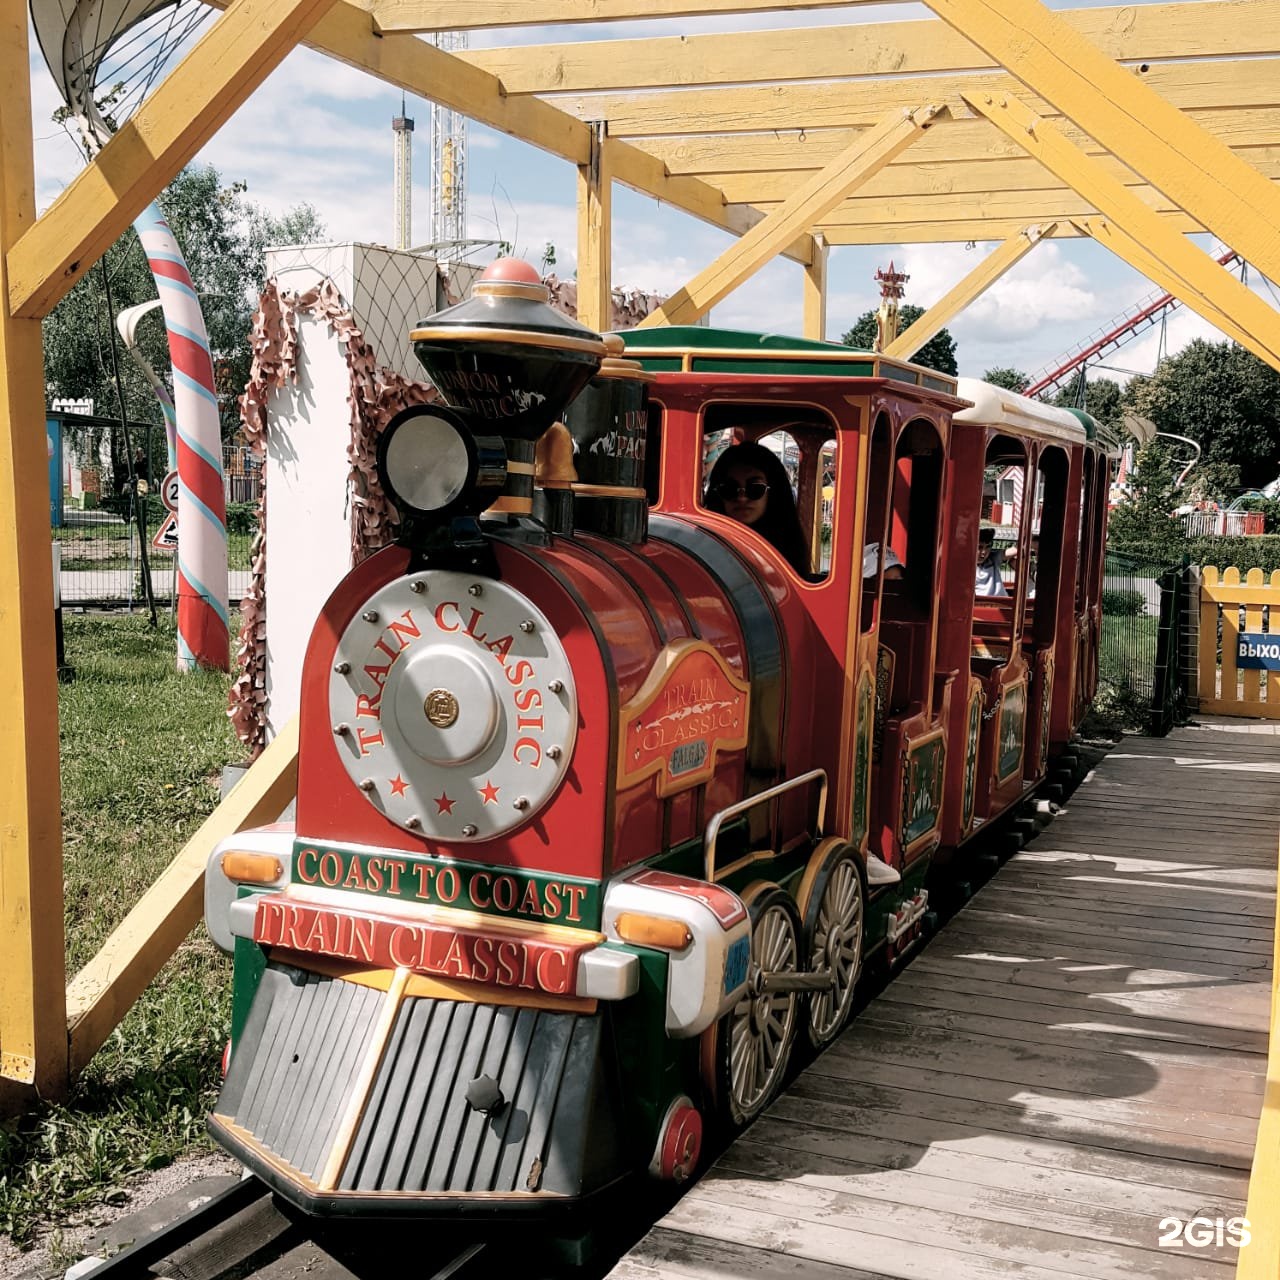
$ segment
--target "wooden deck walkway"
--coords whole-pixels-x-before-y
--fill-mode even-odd
[[[614,1280],[751,1277],[827,1280],[1032,1280],[1233,1277],[1236,1251],[1230,1247],[1159,1247],[1162,1219],[1242,1216],[1265,1072],[1280,800],[1280,737],[1219,719],[1160,739],[1126,738],[1085,781],[1053,824],[1005,866],[611,1273]]]

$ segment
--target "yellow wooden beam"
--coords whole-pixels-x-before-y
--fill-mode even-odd
[[[1009,75],[991,77],[970,73],[920,77],[865,77],[857,80],[684,89],[638,93],[557,94],[556,105],[582,119],[608,119],[612,138],[709,133],[724,134],[871,126],[893,108],[905,108],[921,100],[950,101],[980,84],[995,93],[1017,93],[1045,117],[1066,114],[1084,129],[1084,122],[1054,106],[1048,95],[1031,98],[1019,79]],[[1145,99],[1163,95],[1166,104],[1186,109],[1275,107],[1280,59],[1268,58],[1151,64],[1141,78],[1104,58],[1132,88],[1141,90]],[[1122,161],[1129,158],[1115,147],[1109,147]]]
[[[749,134],[688,134],[638,139],[633,143],[662,164],[667,173],[708,178],[723,173],[749,174],[779,170],[818,170],[854,141],[858,129],[824,127]],[[941,121],[900,162],[890,166],[890,171],[927,165],[951,168],[1002,160],[1025,161],[1025,152],[1004,137],[993,137],[984,121],[967,118]],[[1190,109],[1185,113],[1225,144],[1244,152],[1246,148],[1280,146],[1280,103],[1270,107]],[[1065,136],[1091,155],[1110,154],[1070,121],[1058,120]]]
[[[587,124],[552,105],[535,98],[506,96],[499,79],[411,35],[382,35],[374,26],[367,7],[345,0],[334,0],[328,13],[313,28],[304,43],[322,53],[460,113],[473,120],[538,147],[577,166],[589,163],[590,130]],[[695,177],[671,176],[662,161],[629,145],[610,140],[614,180],[737,235],[765,216],[745,206],[729,207],[721,193]],[[807,235],[783,251],[798,261],[808,262],[813,249]],[[456,29],[464,19],[463,11],[451,9],[453,15],[445,29]]]
[[[416,33],[524,25],[593,23],[633,19],[646,20],[728,13],[748,13],[820,8],[879,2],[875,0],[739,0],[520,0],[517,8],[508,0],[472,0],[463,7],[454,0],[360,0],[360,6],[372,14],[379,31]]]
[[[828,277],[828,246],[821,236],[815,237],[816,249],[813,263],[804,270],[803,287],[803,337],[818,341],[826,340],[827,287]]]
[[[1219,313],[1234,316],[1240,329],[1253,336],[1249,348],[1274,364],[1280,357],[1280,314],[1180,234],[1172,233],[1159,215],[1102,170],[1100,166],[1067,141],[1051,122],[1042,119],[1015,98],[976,93],[964,95],[967,104],[1019,144],[1143,247],[1180,286],[1176,288],[1166,287],[1199,312],[1203,300]],[[1243,253],[1243,246],[1232,245]]]
[[[796,235],[807,230],[838,204],[852,187],[887,164],[892,157],[909,147],[945,108],[925,106],[909,112],[891,114],[801,187],[793,197],[741,238],[717,260],[668,299],[667,303],[640,323],[644,326],[693,322],[793,240]]]
[[[1153,184],[1266,275],[1280,279],[1280,191],[1175,107],[1210,104],[1176,97],[1157,67],[1140,78],[1114,62],[1036,0],[927,0],[932,9],[1004,65],[1016,67],[1019,79]],[[1243,90],[1240,94],[1229,87],[1216,105],[1275,105],[1278,73],[1274,58],[1228,64]],[[1254,79],[1260,71],[1270,79],[1270,96],[1253,97]]]
[[[1023,158],[976,161],[964,164],[894,164],[886,167],[859,189],[859,198],[895,199],[917,196],[933,197],[958,195],[1020,192],[1030,194],[1069,190],[1024,153]],[[704,180],[721,191],[727,201],[765,205],[783,200],[808,176],[808,168],[764,172],[708,174]],[[1269,179],[1280,178],[1280,145],[1254,148],[1246,155],[1249,162]],[[1097,160],[1107,174],[1131,189],[1150,185],[1108,154],[1099,154]]]
[[[865,245],[890,246],[937,243],[968,243],[999,242],[1017,234],[1026,225],[1024,221],[1001,219],[969,222],[941,223],[874,224],[869,226],[826,226],[818,228],[824,239],[832,246]],[[1181,213],[1163,215],[1162,221],[1167,229],[1183,234],[1201,231],[1199,225]],[[1087,234],[1070,222],[1057,224],[1051,238],[1077,238]]]
[[[1185,302],[1228,337],[1250,350],[1262,360],[1273,363],[1265,348],[1255,341],[1250,333],[1239,325],[1234,317],[1222,311],[1202,295],[1193,303],[1190,296],[1193,292],[1178,275],[1168,270],[1163,261],[1117,224],[1100,217],[1073,219],[1078,229],[1111,251],[1150,280]]]
[[[992,192],[986,197],[972,193],[952,195],[864,198],[860,195],[846,200],[822,220],[820,226],[887,224],[902,222],[971,222],[983,219],[1023,219],[1023,224],[1092,214],[1097,210],[1089,199],[1064,185],[1050,190]],[[1177,206],[1160,193],[1145,185],[1136,189],[1120,187],[1149,208],[1162,212],[1173,212]],[[766,211],[782,205],[761,205]]]
[[[917,20],[886,23],[846,23],[834,26],[533,44],[471,50],[459,56],[501,79],[507,94],[592,92],[874,76],[989,70],[998,64],[944,21]],[[1280,54],[1280,0],[1184,0],[1180,2],[1060,11],[1061,19],[1112,57],[1147,62],[1188,57],[1211,58]]]
[[[111,140],[9,252],[9,299],[15,315],[43,317],[224,122],[267,77],[332,0],[236,0]]]
[[[72,1072],[83,1068],[202,916],[204,870],[211,851],[220,840],[245,828],[276,821],[296,794],[298,742],[297,718],[291,720],[197,831],[111,935],[94,958],[76,975],[66,991],[66,1011]]]
[[[969,305],[1033,249],[1056,224],[1051,222],[1046,226],[1031,226],[1005,241],[885,348],[885,355],[909,360],[955,316]]]
[[[0,512],[0,654],[0,718],[6,740],[0,754],[0,1081],[46,1097],[58,1097],[66,1088],[68,1069],[63,991],[65,980],[57,692],[42,349],[40,320],[14,317],[8,305],[7,252],[35,221],[28,29],[25,4],[9,3],[0,8]]]
[[[601,332],[612,328],[611,279],[611,178],[609,170],[610,148],[603,123],[593,127],[591,154],[588,164],[578,167],[577,197],[578,219],[577,276],[577,319],[592,329]]]
[[[747,204],[730,204],[717,189],[697,178],[669,175],[661,161],[632,144],[610,138],[610,162],[614,180],[737,235],[742,235],[760,222],[767,215]],[[805,266],[813,260],[813,238],[806,233],[799,236],[780,252]]]

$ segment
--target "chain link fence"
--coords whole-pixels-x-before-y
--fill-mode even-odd
[[[117,420],[81,415],[53,414],[48,417],[52,538],[60,549],[60,588],[63,607],[128,608],[147,604],[143,563],[149,571],[152,594],[157,603],[169,608],[175,603],[176,559],[175,550],[151,545],[167,514],[160,494],[169,463],[164,426],[131,422],[127,436]],[[256,527],[256,505],[262,493],[261,461],[245,446],[226,446],[222,452],[228,528],[229,603],[233,608],[248,590],[252,538]]]

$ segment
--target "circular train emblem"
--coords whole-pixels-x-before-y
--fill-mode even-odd
[[[499,836],[535,815],[555,791],[572,757],[577,721],[576,692],[566,653],[545,616],[526,598],[502,582],[449,571],[423,571],[387,584],[371,597],[348,624],[338,642],[330,682],[329,704],[335,742],[348,775],[371,803],[404,829],[436,840],[477,841]]]
[[[441,729],[447,728],[456,722],[459,712],[458,699],[447,689],[435,688],[428,694],[424,704],[424,710],[427,718],[432,725]]]

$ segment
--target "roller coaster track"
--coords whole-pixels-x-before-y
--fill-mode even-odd
[[[1115,350],[1144,329],[1160,321],[1181,304],[1178,298],[1166,292],[1148,296],[1132,310],[1117,317],[1110,328],[1088,339],[1063,356],[1055,366],[1047,366],[1023,392],[1030,397],[1042,396],[1059,388],[1085,365],[1099,356]],[[1228,250],[1217,257],[1217,262],[1224,267],[1243,261],[1235,251]]]

